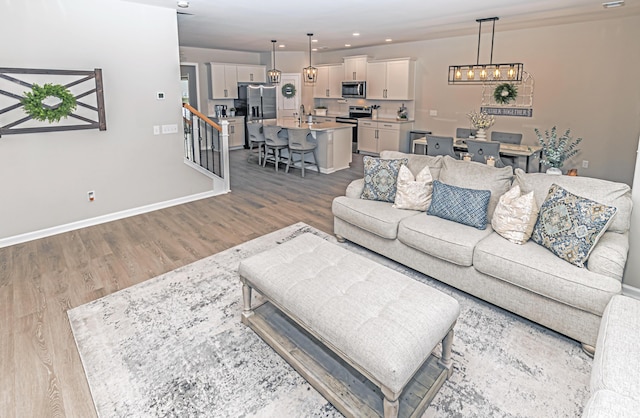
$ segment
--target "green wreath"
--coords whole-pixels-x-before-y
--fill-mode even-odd
[[[76,100],[73,94],[63,85],[46,83],[42,87],[34,83],[30,92],[25,92],[22,100],[22,104],[26,113],[34,119],[40,121],[47,121],[50,123],[59,122],[61,118],[69,116],[76,108]],[[49,97],[56,97],[62,101],[56,105],[50,106],[43,104],[43,100]]]
[[[291,98],[295,97],[296,93],[296,89],[294,84],[290,83],[287,83],[282,86],[281,92],[282,90],[282,95],[286,98]]]
[[[517,89],[515,85],[511,83],[502,83],[497,86],[494,91],[493,96],[496,103],[500,104],[505,105],[512,101],[515,101],[518,93]]]

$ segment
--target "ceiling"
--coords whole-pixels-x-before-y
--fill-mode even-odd
[[[472,34],[479,32],[475,19],[497,16],[496,32],[513,29],[619,17],[640,13],[640,0],[626,0],[625,6],[605,9],[602,4],[603,0],[406,0],[399,1],[381,0],[322,0],[317,2],[284,0],[236,0],[225,2],[217,0],[188,0],[189,8],[179,8],[176,0],[127,0],[134,2],[171,8],[178,11],[179,44],[185,46],[252,52],[270,52],[274,38],[287,51],[308,51],[308,33],[314,33],[313,48],[320,50],[343,50],[361,47]],[[490,30],[491,22],[483,24],[483,33]],[[355,31],[360,36],[352,36]]]

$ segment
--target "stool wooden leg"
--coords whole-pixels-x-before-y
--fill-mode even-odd
[[[453,371],[451,353],[454,333],[453,326],[452,326],[448,333],[442,341],[442,354],[439,363],[443,366],[448,370],[447,375],[447,379],[451,376]]]

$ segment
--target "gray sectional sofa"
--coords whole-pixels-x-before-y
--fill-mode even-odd
[[[333,200],[334,232],[339,240],[346,239],[392,259],[461,290],[529,319],[581,342],[586,351],[593,352],[602,315],[610,299],[621,292],[621,282],[628,251],[628,235],[632,202],[629,185],[584,177],[555,176],[539,173],[528,174],[517,168],[514,175],[511,167],[497,168],[478,163],[470,163],[447,157],[435,157],[387,151],[382,151],[381,159],[408,158],[408,168],[416,175],[427,164],[434,179],[454,186],[492,191],[488,213],[489,223],[500,196],[514,184],[518,184],[524,194],[533,191],[539,208],[542,204],[550,187],[554,182],[573,193],[617,208],[617,214],[591,253],[586,268],[577,267],[561,259],[545,248],[530,240],[523,245],[514,244],[494,232],[490,224],[482,230],[416,211],[392,208],[392,203],[360,199],[365,180],[356,180],[349,185],[344,195]]]
[[[591,376],[591,391],[592,395],[583,411],[583,418],[631,418],[640,416],[640,349],[638,345],[638,337],[640,333],[640,300],[621,295],[616,295],[611,300],[604,313],[598,338]]]

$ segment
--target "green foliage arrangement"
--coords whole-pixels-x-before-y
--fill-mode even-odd
[[[557,131],[555,125],[550,132],[546,129],[544,138],[536,127],[534,130],[543,149],[544,157],[541,161],[544,164],[549,167],[562,168],[564,162],[575,155],[579,152],[578,146],[584,138],[579,138],[575,139],[570,136],[570,129],[567,129],[565,133],[559,138],[557,136]]]
[[[62,117],[66,118],[75,110],[77,105],[75,97],[63,85],[46,83],[42,86],[34,83],[30,92],[25,92],[22,104],[25,112],[34,119],[40,121],[47,121],[50,123],[59,122]],[[43,101],[48,97],[57,97],[62,101],[54,106],[43,105]]]
[[[500,83],[495,89],[493,95],[495,101],[499,104],[505,105],[512,101],[515,101],[518,93],[517,88],[514,84],[510,83]]]

